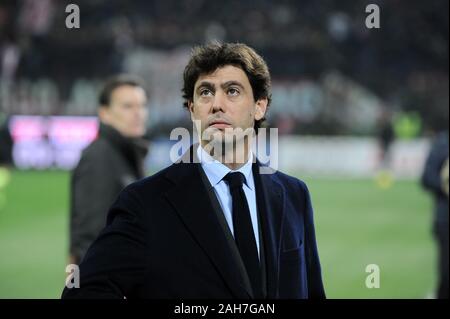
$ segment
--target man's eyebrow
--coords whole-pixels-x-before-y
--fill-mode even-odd
[[[233,85],[238,86],[243,89],[244,88],[243,83],[242,85],[239,81],[231,80],[232,81],[228,81],[222,84],[221,85],[222,88],[225,88]]]
[[[205,81],[201,81],[196,90],[201,89],[199,88],[203,88],[214,89],[214,84],[210,82]]]
[[[238,81],[234,80],[230,80],[230,81],[225,82],[220,85],[222,89],[229,87],[233,85],[238,86],[243,89],[245,89],[244,88],[243,84]],[[213,90],[215,89],[215,85],[213,83],[206,81],[201,81],[196,89],[196,91],[197,91],[202,88],[207,88],[211,90]]]

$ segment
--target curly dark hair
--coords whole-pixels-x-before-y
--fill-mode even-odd
[[[232,65],[241,68],[246,74],[252,87],[254,100],[256,101],[260,99],[267,98],[269,107],[271,100],[271,79],[268,67],[263,58],[247,45],[240,43],[224,43],[215,42],[201,46],[197,46],[192,49],[190,60],[184,70],[183,78],[184,82],[183,89],[184,107],[188,108],[189,102],[193,102],[193,97],[195,84],[200,75],[213,73],[217,68]],[[262,125],[265,120],[265,116],[262,119],[255,121],[254,129],[257,131]]]

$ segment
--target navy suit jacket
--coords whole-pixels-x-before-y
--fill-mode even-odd
[[[227,227],[217,201],[199,163],[176,163],[154,175],[132,184],[123,190],[109,212],[106,226],[88,251],[80,266],[80,288],[64,288],[62,298],[183,298],[188,299],[205,298],[222,299],[235,298],[244,299],[253,298],[250,284],[230,231]],[[325,298],[313,222],[313,213],[308,189],[302,181],[279,172],[272,174],[259,174],[259,163],[253,163],[253,169],[261,234],[264,294],[265,298]]]

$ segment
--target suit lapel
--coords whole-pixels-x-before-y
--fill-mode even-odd
[[[233,235],[229,227],[225,218],[224,213],[218,200],[213,188],[210,183],[206,175],[199,165],[198,168],[204,184],[206,185],[208,195],[215,212],[218,220],[227,239],[228,245],[232,253],[229,257],[235,260],[233,261],[239,270],[238,274],[240,275],[240,281],[250,296],[253,298],[254,296],[253,290],[251,286],[250,280],[246,271],[245,266],[241,257]]]
[[[272,299],[278,297],[279,260],[281,246],[281,229],[284,216],[284,193],[281,184],[277,181],[273,174],[259,174],[260,163],[258,162],[253,165],[253,172],[255,184],[259,215],[261,218],[261,224],[263,237],[266,266],[267,286],[267,298]]]
[[[249,293],[241,283],[242,279],[240,275],[240,270],[233,258],[230,258],[232,252],[222,227],[215,213],[206,189],[201,177],[199,164],[190,164],[183,163],[174,165],[174,169],[168,171],[166,177],[175,183],[174,188],[167,192],[165,195],[195,239],[211,260],[213,264],[223,278],[226,284],[236,297],[245,299],[251,297]]]

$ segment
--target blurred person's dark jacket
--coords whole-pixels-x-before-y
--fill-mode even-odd
[[[3,123],[0,122],[0,165],[8,165],[12,164],[13,158],[12,160],[12,155],[13,141],[9,131],[8,125],[8,121],[7,120]]]
[[[442,173],[443,166],[449,157],[449,138],[448,131],[440,133],[433,144],[427,159],[422,176],[422,185],[433,194],[435,201],[433,230],[437,241],[438,247],[439,269],[438,298],[448,298],[449,292],[449,229],[449,199],[448,194],[444,190],[443,186],[445,182],[448,183],[448,179],[444,182]]]
[[[436,232],[440,231],[442,227],[441,225],[447,225],[447,231],[448,233],[449,215],[449,206],[448,197],[445,193],[442,187],[442,182],[441,171],[445,161],[449,158],[449,136],[447,131],[439,134],[434,142],[427,159],[422,176],[422,183],[424,187],[432,193],[435,199],[435,223],[434,228]]]
[[[109,208],[124,187],[144,176],[144,170],[143,161],[147,153],[147,142],[142,139],[133,139],[124,137],[115,128],[101,123],[98,138],[83,151],[81,158],[72,175],[71,184],[71,209],[70,232],[70,254],[76,264],[81,261],[90,245],[104,227],[106,223],[106,216]]]

